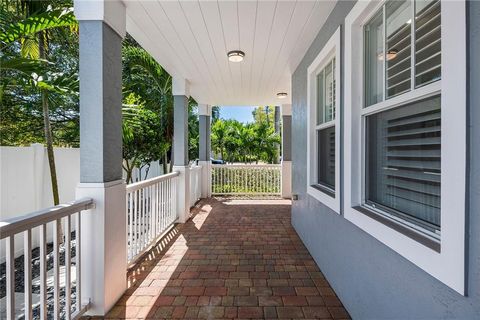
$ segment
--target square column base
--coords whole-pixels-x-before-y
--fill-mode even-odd
[[[177,223],[185,223],[189,219],[190,215],[190,166],[173,166],[173,171],[176,171],[180,173],[178,177],[177,203],[178,217]]]
[[[211,197],[211,161],[199,161],[199,164],[202,168],[202,172],[201,191],[201,198],[207,198]]]
[[[282,175],[281,180],[281,194],[282,198],[291,199],[292,195],[292,162],[290,161],[282,161],[281,166]]]
[[[81,279],[82,283],[81,294],[82,303],[90,301],[91,305],[87,315],[103,316],[110,310],[127,289],[127,252],[126,189],[123,179],[106,183],[79,183],[76,192],[77,199],[88,197],[93,199],[95,203],[95,208],[83,212],[81,218]]]

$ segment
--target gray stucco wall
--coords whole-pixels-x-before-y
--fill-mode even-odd
[[[293,75],[292,84],[292,110],[293,114],[292,133],[293,177],[293,193],[299,195],[299,200],[294,202],[292,208],[292,223],[324,274],[354,319],[480,319],[480,139],[480,91],[472,88],[480,88],[480,2],[472,1],[468,3],[469,31],[470,82],[469,121],[469,151],[470,157],[468,230],[467,279],[468,296],[464,297],[440,282],[339,215],[306,194],[307,168],[306,142],[307,138],[307,68],[339,25],[343,25],[345,17],[353,6],[353,2],[340,1],[336,6],[325,25],[321,30]]]

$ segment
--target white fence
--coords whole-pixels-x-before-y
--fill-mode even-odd
[[[245,165],[235,164],[233,165],[212,165],[212,195],[281,195],[281,165]]]
[[[6,249],[6,310],[0,314],[1,319],[16,319],[22,316],[26,319],[33,319],[32,282],[32,275],[36,273],[33,269],[39,267],[40,300],[36,307],[35,314],[39,314],[41,319],[57,319],[61,318],[72,319],[80,317],[89,306],[81,304],[81,269],[82,265],[80,253],[81,235],[81,217],[82,211],[93,207],[93,199],[83,199],[68,204],[49,208],[20,217],[4,221],[0,224],[0,239],[5,239]],[[15,264],[14,250],[16,238],[23,238],[24,249],[23,268]],[[19,293],[15,294],[15,279],[17,274],[23,274],[24,284],[24,304],[14,302]],[[40,247],[38,260],[39,264],[32,262],[32,234],[34,229],[39,229]],[[53,235],[53,255],[47,251],[47,237],[49,226]],[[63,240],[61,233],[61,224],[64,225]],[[48,270],[48,266],[53,264],[52,270]],[[52,288],[50,283],[53,283],[53,293]],[[53,308],[47,307],[53,304]]]
[[[201,198],[202,171],[202,167],[197,165],[194,165],[190,167],[190,206],[193,207],[197,201]]]
[[[0,147],[0,213],[1,221],[53,206],[53,197],[52,193],[49,168],[46,150],[42,144],[35,144],[29,147]],[[80,180],[80,149],[76,148],[54,148],[57,175],[59,191],[60,203],[67,203],[75,200],[75,194],[76,188]]]
[[[127,227],[128,240],[127,249],[128,264],[132,264],[155,244],[160,237],[169,229],[178,218],[177,207],[177,196],[178,178],[179,172],[172,173],[128,185],[126,189]]]

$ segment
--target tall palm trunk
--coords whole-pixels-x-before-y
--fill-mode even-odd
[[[54,205],[59,205],[59,199],[58,184],[57,180],[55,160],[54,158],[53,141],[49,115],[48,94],[45,89],[41,91],[42,101],[42,106],[44,122],[44,130],[45,138],[47,149],[47,154],[49,165],[53,198]],[[46,59],[45,40],[45,36],[43,32],[39,32],[38,36],[39,40],[39,55],[40,59]]]
[[[44,129],[45,139],[47,147],[47,156],[49,164],[51,182],[54,205],[59,205],[59,195],[55,161],[54,157],[53,142],[52,134],[49,116],[48,91],[44,90],[41,90],[42,103],[42,107],[44,122]],[[46,49],[45,36],[44,32],[38,32],[39,46],[39,55],[40,59],[46,59]],[[60,218],[56,225],[60,243],[63,243],[63,233],[62,222]]]
[[[275,128],[275,132],[279,137],[280,135],[280,106],[275,106],[274,115],[274,119],[275,123],[274,124]],[[278,163],[278,159],[280,154],[280,145],[278,144],[276,144],[276,155],[274,161],[274,163]]]
[[[42,89],[42,104],[44,123],[44,129],[45,139],[47,147],[47,154],[50,172],[50,176],[51,180],[52,190],[54,205],[59,205],[59,194],[54,155],[52,134],[51,129],[49,117],[48,98],[47,93]]]

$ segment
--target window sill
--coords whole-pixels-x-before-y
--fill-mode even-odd
[[[319,184],[314,184],[316,185],[311,185],[311,187],[320,191],[324,193],[333,198],[335,198],[335,190],[333,190],[327,187],[323,186]]]
[[[423,245],[439,253],[441,252],[441,246],[439,242],[408,227],[387,217],[364,206],[356,206],[351,208],[381,223],[386,226]]]
[[[315,199],[332,210],[339,214],[340,214],[340,201],[335,192],[320,185],[308,185],[307,188],[307,193]]]

